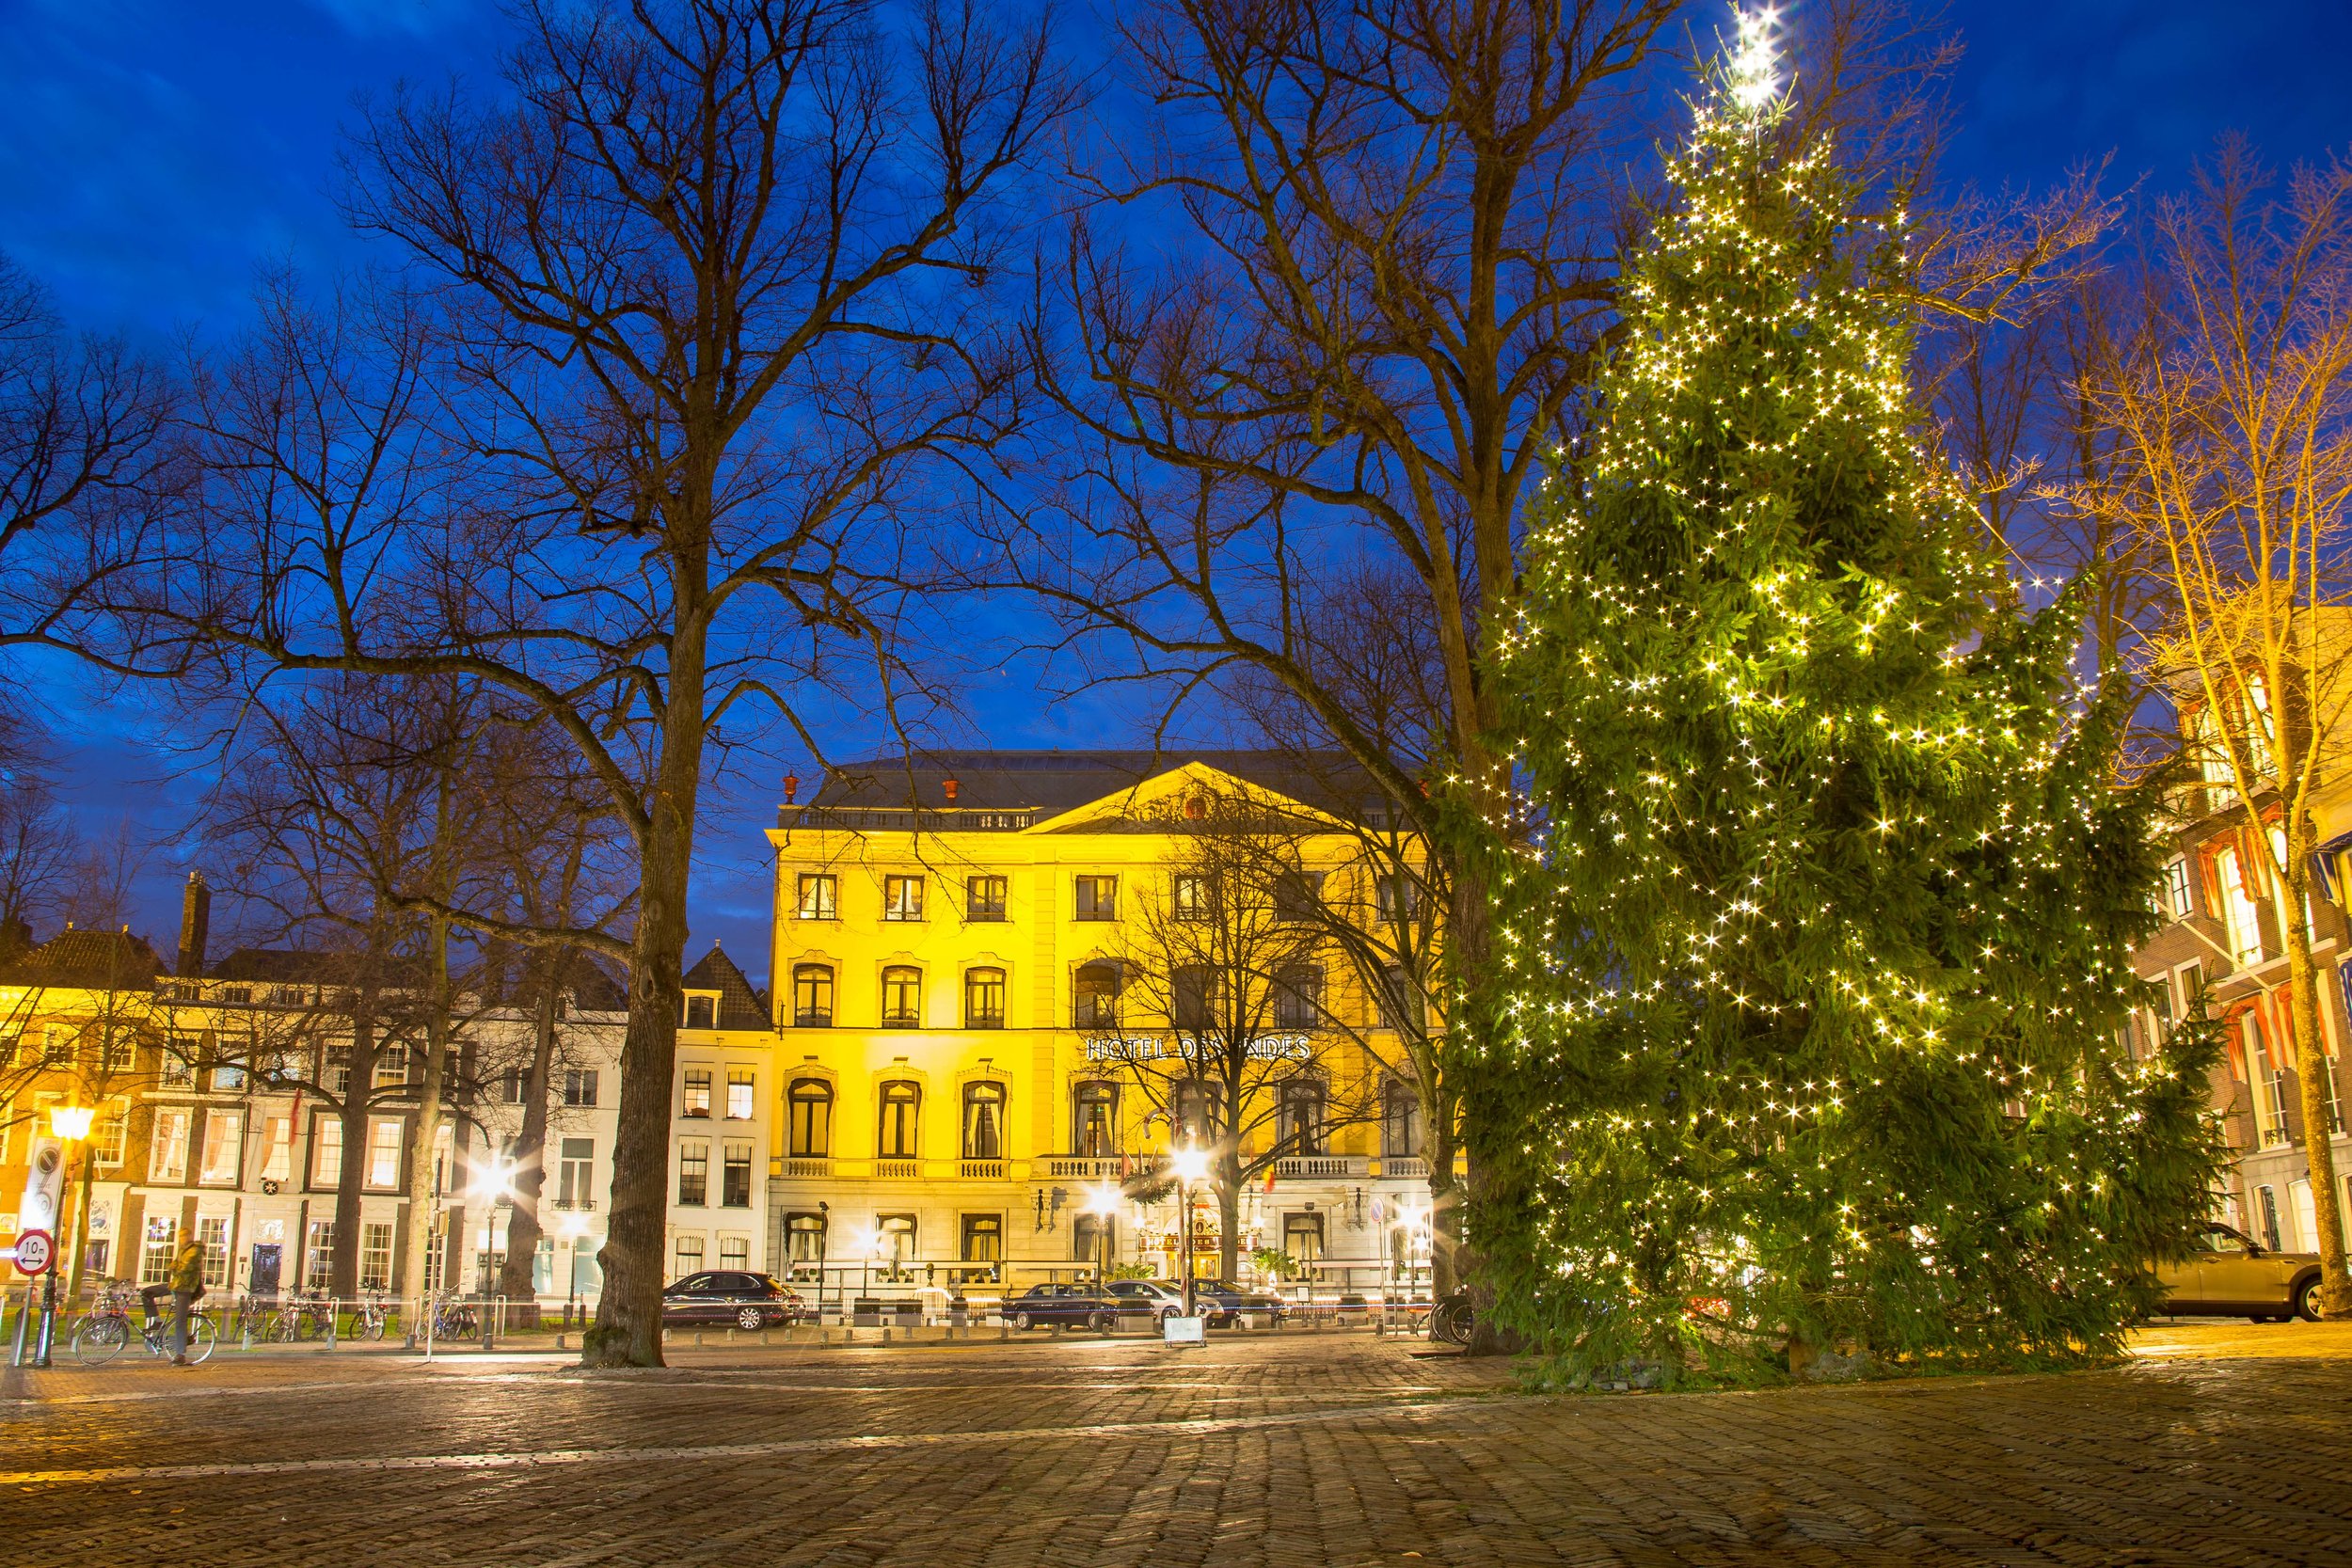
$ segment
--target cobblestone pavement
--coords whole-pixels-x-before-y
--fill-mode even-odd
[[[0,1375],[0,1563],[653,1563],[882,1565],[1670,1564],[2268,1564],[2344,1562],[2352,1551],[2352,1325],[2165,1325],[2148,1332],[2132,1365],[2093,1373],[1707,1395],[1534,1398],[1510,1391],[1508,1370],[1359,1334],[1220,1339],[1200,1352],[1081,1338],[865,1349],[685,1351],[661,1371],[581,1375],[554,1356],[254,1356],[183,1372],[154,1365]]]

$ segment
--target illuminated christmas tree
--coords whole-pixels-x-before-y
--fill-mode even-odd
[[[2154,791],[2114,785],[2125,692],[2075,680],[2076,601],[2025,614],[1959,481],[1922,443],[1902,214],[1874,218],[1829,144],[1796,145],[1774,79],[1769,21],[1749,16],[1669,167],[1675,196],[1624,282],[1625,336],[1593,388],[1594,433],[1550,482],[1532,523],[1526,607],[1500,645],[1535,848],[1509,869],[1502,941],[1509,981],[1488,1004],[1493,1043],[1473,1101],[1486,1201],[1474,1219],[1501,1321],[1571,1372],[1651,1362],[1668,1375],[1768,1376],[1828,1350],[2010,1363],[2102,1352],[2152,1303],[2148,1259],[2178,1248],[2203,1211],[2214,1155],[2201,1116],[2207,1030],[2137,1062],[2117,1039],[2134,993],[2129,947],[2153,926]]]

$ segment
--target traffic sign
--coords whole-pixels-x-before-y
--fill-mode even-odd
[[[27,1276],[39,1275],[48,1271],[54,1262],[55,1251],[53,1237],[46,1230],[33,1229],[22,1233],[17,1239],[14,1249],[16,1265]]]

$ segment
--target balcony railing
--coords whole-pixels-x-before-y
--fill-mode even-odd
[[[1116,1177],[1120,1174],[1121,1161],[1117,1157],[1096,1157],[1059,1155],[1044,1157],[1045,1176],[1062,1178],[1097,1179]]]
[[[1285,1156],[1278,1160],[1276,1170],[1278,1179],[1347,1178],[1365,1175],[1365,1159],[1359,1156],[1326,1155]]]
[[[919,1178],[921,1174],[921,1163],[919,1159],[882,1158],[875,1161],[873,1166],[874,1175],[879,1178],[897,1179]]]
[[[1380,1176],[1388,1178],[1425,1179],[1429,1173],[1429,1163],[1424,1157],[1401,1156],[1383,1156],[1380,1163]]]
[[[788,1177],[799,1178],[823,1178],[832,1175],[832,1160],[827,1157],[798,1157],[787,1159],[784,1163],[784,1174]]]
[[[552,1201],[552,1208],[559,1212],[588,1212],[596,1209],[596,1200],[592,1197],[558,1197]]]
[[[960,1176],[967,1180],[1001,1180],[1005,1177],[1007,1166],[1003,1160],[964,1160],[960,1163]]]

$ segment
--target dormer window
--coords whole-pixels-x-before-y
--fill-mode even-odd
[[[717,1027],[718,994],[714,992],[688,992],[685,998],[683,1026],[691,1029],[709,1030]]]

